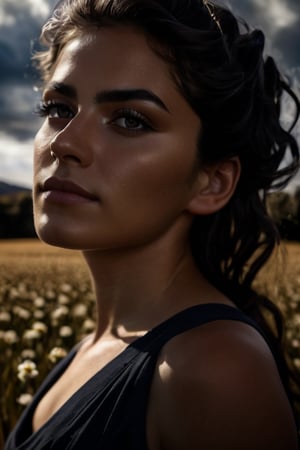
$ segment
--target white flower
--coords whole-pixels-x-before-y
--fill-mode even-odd
[[[42,297],[36,297],[34,300],[34,306],[37,308],[43,308],[45,306],[46,302],[44,298]]]
[[[4,335],[3,340],[8,344],[13,344],[19,341],[19,338],[15,330],[8,330],[4,332]]]
[[[23,382],[27,380],[28,379],[35,378],[38,374],[38,370],[36,369],[36,365],[33,361],[29,360],[25,360],[20,364],[18,366],[18,378]]]
[[[85,304],[81,303],[78,303],[74,305],[72,312],[74,317],[80,318],[85,317],[86,317],[88,310],[87,306]]]
[[[82,326],[83,330],[83,331],[87,332],[91,332],[95,330],[96,324],[93,320],[88,318],[84,321]]]
[[[45,312],[42,310],[36,309],[35,311],[34,309],[33,315],[35,319],[43,319],[45,316]]]
[[[26,320],[30,318],[31,316],[31,312],[26,309],[19,306],[15,306],[14,308],[13,306],[13,313],[20,318]]]
[[[63,326],[61,327],[60,327],[59,331],[59,335],[62,337],[68,337],[72,335],[73,333],[73,331],[71,327],[67,326]]]
[[[66,350],[61,347],[54,347],[50,352],[48,355],[48,359],[53,363],[55,363],[59,360],[65,357],[67,354]]]
[[[26,340],[36,340],[40,338],[41,337],[41,333],[37,330],[32,329],[28,329],[27,331],[26,329],[23,335],[23,338]]]
[[[33,396],[29,393],[22,393],[17,399],[17,403],[18,403],[23,406],[26,406],[31,403]]]
[[[65,283],[60,286],[60,290],[65,293],[68,293],[72,291],[72,286],[69,284],[67,283]]]
[[[7,311],[1,311],[0,314],[0,322],[10,322],[11,320],[11,314]]]
[[[17,288],[11,288],[9,292],[10,298],[13,299],[17,298],[19,296],[19,292],[18,292]]]
[[[36,321],[38,322],[36,322],[32,325],[32,329],[36,331],[37,331],[42,334],[46,334],[48,330],[48,329],[47,325],[42,322]]]
[[[69,313],[69,308],[67,306],[63,305],[54,310],[51,315],[51,318],[55,320],[59,319],[68,315]]]
[[[66,305],[70,304],[71,300],[70,299],[67,295],[63,294],[59,294],[58,297],[58,303],[61,305]]]
[[[300,369],[300,358],[295,358],[294,361],[294,363],[297,369]]]

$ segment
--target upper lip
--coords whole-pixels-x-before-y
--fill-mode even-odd
[[[93,194],[71,181],[65,179],[61,179],[54,177],[49,177],[42,185],[42,190],[43,192],[48,191],[54,191],[52,190],[73,193],[85,198],[92,200],[97,200],[97,197]]]

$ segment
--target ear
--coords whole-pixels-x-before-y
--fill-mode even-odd
[[[233,195],[240,176],[240,162],[237,156],[227,160],[221,161],[205,167],[199,170],[193,185],[193,190],[191,198],[187,206],[186,210],[194,215],[208,215],[216,212],[224,207]]]

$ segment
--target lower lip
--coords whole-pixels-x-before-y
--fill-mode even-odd
[[[91,199],[80,195],[75,193],[62,191],[50,190],[52,191],[44,191],[43,193],[43,197],[45,201],[58,204],[73,205],[77,204],[90,203],[95,203],[96,200]]]

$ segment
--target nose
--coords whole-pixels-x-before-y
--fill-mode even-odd
[[[87,123],[84,123],[75,117],[62,129],[56,133],[50,143],[50,153],[51,157],[59,162],[62,162],[68,164],[79,165],[85,167],[90,165],[93,157],[91,148],[89,148],[88,139],[91,133],[88,132],[87,127]]]

